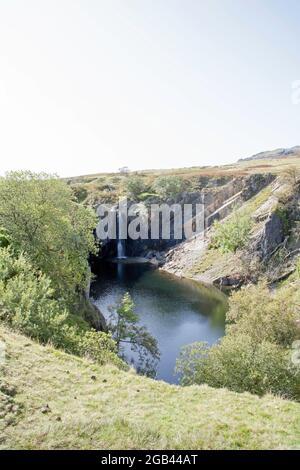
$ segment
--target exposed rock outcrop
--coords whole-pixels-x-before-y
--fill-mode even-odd
[[[243,181],[243,187],[241,195],[242,199],[245,201],[251,198],[255,195],[265,187],[269,185],[273,180],[274,182],[275,177],[273,174],[269,173],[265,175],[261,174],[255,174],[247,176]]]
[[[300,234],[297,222],[300,218],[300,188],[296,186],[292,187],[278,178],[274,181],[270,178],[272,182],[267,191],[253,201],[245,202],[245,210],[248,204],[255,209],[251,214],[253,222],[249,243],[235,253],[223,253],[209,248],[212,229],[207,229],[204,244],[200,237],[185,242],[166,253],[166,262],[163,268],[167,271],[182,276],[188,276],[203,282],[213,284],[218,287],[227,288],[238,288],[244,283],[255,281],[263,274],[271,283],[285,278],[296,269],[298,255],[300,251]],[[248,180],[250,190],[246,195],[246,199],[251,199],[250,194],[255,193],[257,189],[264,186],[264,180],[255,177]],[[230,200],[219,209],[221,221],[221,215],[226,212],[226,205],[230,205]],[[237,196],[241,205],[241,191]],[[289,237],[291,229],[295,231]]]
[[[275,177],[270,174],[255,174],[244,177],[239,177],[228,179],[224,179],[225,184],[219,185],[207,186],[199,191],[183,191],[175,197],[162,202],[158,197],[153,197],[147,200],[145,208],[149,208],[151,204],[166,204],[171,207],[174,203],[182,206],[190,204],[196,207],[196,204],[204,204],[205,208],[205,227],[208,228],[216,220],[221,220],[231,213],[234,208],[240,206],[243,202],[252,197],[271,182]],[[125,242],[127,256],[148,256],[149,251],[161,252],[168,251],[175,246],[183,244],[185,239],[176,239],[174,235],[174,226],[173,219],[174,215],[171,211],[170,226],[170,237],[166,240],[162,235],[162,229],[160,224],[159,231],[159,239],[151,239],[151,222],[149,217],[148,222],[148,238],[135,240],[127,239]],[[101,257],[111,257],[116,256],[116,240],[104,240],[102,244]],[[134,201],[127,201],[128,209],[136,202]],[[128,225],[134,217],[128,216]]]
[[[82,313],[85,320],[94,328],[98,331],[107,331],[107,325],[104,316],[100,310],[96,307],[86,295],[82,295],[79,300],[77,308]]]
[[[270,174],[264,175],[258,174],[254,174],[243,178],[236,178],[229,183],[214,195],[210,194],[211,199],[211,203],[206,206],[206,233],[197,235],[192,239],[188,240],[173,248],[166,253],[166,262],[162,269],[177,275],[186,275],[195,264],[200,263],[202,258],[204,257],[209,245],[210,232],[209,228],[215,220],[222,220],[229,216],[233,209],[240,206],[258,193],[267,186],[274,180],[274,176]],[[196,276],[197,279],[207,283],[211,283],[218,286],[237,287],[242,282],[239,274],[240,266],[237,265],[237,260],[232,264],[233,260],[227,260],[222,267],[223,257],[222,262],[216,258],[213,265],[208,267],[205,272]],[[269,250],[268,237],[268,233],[264,244]],[[229,198],[224,200],[225,196]]]
[[[265,223],[257,240],[257,250],[260,254],[263,259],[271,255],[274,250],[283,242],[284,238],[284,227],[282,219],[275,210],[274,212],[270,213]]]

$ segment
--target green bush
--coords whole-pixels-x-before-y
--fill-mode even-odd
[[[279,394],[289,398],[299,398],[298,386],[300,377],[298,368],[292,364],[290,352],[268,341],[254,342],[249,335],[229,335],[224,337],[221,343],[209,348],[207,344],[201,343],[195,343],[183,348],[177,363],[177,370],[182,376],[181,383],[185,385],[205,383],[213,387],[227,388],[237,392],[248,392],[260,395],[267,393]]]
[[[71,187],[78,202],[80,203],[84,201],[87,198],[88,192],[86,188],[83,184],[72,184]]]
[[[75,202],[72,190],[66,183],[53,176],[44,174],[35,174],[28,172],[13,172],[4,177],[0,177],[0,225],[5,231],[14,249],[20,253],[25,251],[35,270],[40,270],[49,277],[58,296],[63,297],[73,297],[76,291],[85,289],[87,280],[88,266],[88,254],[96,250],[93,230],[96,225],[96,216],[92,211]]]
[[[176,197],[179,193],[183,191],[184,187],[184,183],[182,179],[176,176],[162,176],[157,178],[152,186],[152,190],[160,197],[164,199]]]
[[[276,208],[275,212],[281,220],[283,228],[284,235],[286,236],[289,234],[291,223],[289,219],[289,211],[287,207],[286,208],[284,204],[278,204],[277,208]]]
[[[9,237],[7,233],[4,229],[0,227],[0,248],[9,246],[10,242]]]
[[[227,314],[227,325],[225,337],[218,343],[210,348],[205,343],[197,343],[187,346],[183,349],[177,362],[177,370],[181,375],[182,385],[206,383],[213,387],[225,387],[238,392],[246,391],[260,395],[268,392],[300,400],[300,368],[292,363],[291,349],[294,341],[299,338],[299,330],[298,325],[300,317],[300,297],[299,282],[289,287],[284,287],[272,295],[265,283],[261,282],[256,286],[252,285],[232,294],[229,303],[229,310]]]
[[[138,176],[133,175],[126,178],[124,183],[125,189],[126,194],[131,198],[135,200],[138,200],[140,195],[141,194],[145,192],[147,188],[142,178]]]
[[[289,347],[298,337],[299,332],[297,330],[296,325],[300,318],[300,293],[298,284],[293,286],[283,288],[272,294],[264,282],[258,284],[245,287],[231,295],[229,302],[229,310],[227,314],[227,321],[230,325],[228,326],[227,331],[229,333],[250,335],[255,342],[270,341],[284,347]]]
[[[88,356],[100,363],[112,362],[118,365],[123,363],[116,357],[116,345],[110,336],[105,333],[93,330],[79,317],[70,314],[64,302],[53,297],[54,291],[49,278],[43,274],[35,271],[24,254],[14,257],[9,248],[1,248],[0,253],[0,320],[17,330],[44,344],[48,343],[67,352],[81,356]]]
[[[249,239],[251,229],[253,224],[251,218],[248,214],[244,213],[234,212],[227,222],[222,222],[216,221],[213,226],[214,230],[210,246],[211,248],[218,249],[223,253],[231,252],[235,252],[246,245]]]

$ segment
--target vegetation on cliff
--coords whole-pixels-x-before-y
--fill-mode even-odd
[[[88,280],[88,253],[96,250],[93,234],[96,218],[87,206],[99,201],[97,194],[88,190],[86,186],[94,184],[112,200],[124,190],[124,181],[130,182],[130,176],[99,176],[89,181],[71,182],[70,186],[54,177],[17,172],[0,179],[0,304],[1,338],[6,360],[1,364],[0,393],[0,445],[4,448],[221,448],[294,448],[299,446],[299,405],[286,399],[299,400],[299,366],[291,361],[294,341],[299,338],[299,279],[295,263],[292,275],[273,293],[269,286],[276,262],[282,265],[296,259],[299,250],[297,220],[299,212],[298,181],[293,171],[286,174],[284,191],[268,186],[213,229],[212,242],[198,265],[188,267],[194,275],[205,271],[212,265],[230,266],[245,273],[243,282],[255,282],[231,295],[225,337],[213,347],[198,343],[185,347],[178,361],[178,366],[184,387],[173,386],[135,375],[117,356],[126,337],[142,340],[156,353],[155,341],[137,328],[137,319],[130,299],[125,297],[116,310],[119,329],[111,326],[113,336],[93,330],[84,317],[79,302]],[[199,174],[191,170],[176,171],[162,176],[154,172],[136,175],[132,191],[138,192],[138,199],[154,194],[158,197],[169,197],[162,191],[169,187],[173,197],[186,186],[193,190],[199,183]],[[280,244],[266,238],[266,219],[272,229],[270,212],[276,216],[282,231]],[[224,168],[218,178],[227,178],[231,169]],[[85,205],[77,204],[73,190]],[[254,171],[251,163],[246,171]],[[262,211],[267,206],[267,218]],[[41,346],[27,337],[45,345]]]
[[[226,334],[219,343],[209,348],[207,344],[197,343],[184,347],[177,362],[177,369],[182,375],[182,381],[184,385],[195,383],[200,384],[205,383],[214,387],[224,387],[239,392],[247,391],[259,395],[271,393],[298,400],[300,399],[300,365],[292,362],[292,350],[294,342],[299,339],[300,301],[299,291],[300,281],[296,281],[292,286],[282,288],[272,295],[265,283],[245,287],[231,295],[229,302],[229,310],[227,314],[227,325]]]
[[[93,235],[93,230],[96,224],[95,214],[90,210],[77,203],[69,186],[56,177],[45,174],[33,174],[29,172],[13,172],[4,177],[0,178],[0,225],[5,231],[14,251],[18,253],[25,252],[35,268],[41,271],[51,279],[52,285],[57,295],[65,298],[73,296],[75,292],[86,287],[88,271],[88,254],[95,251],[95,241]]]
[[[66,183],[55,177],[43,174],[33,174],[29,172],[14,172],[0,179],[0,224],[2,231],[0,254],[0,320],[9,326],[43,343],[51,342],[55,346],[69,352],[80,356],[87,355],[102,364],[108,362],[124,367],[124,363],[116,356],[117,350],[115,343],[107,333],[93,330],[86,320],[81,298],[88,282],[88,254],[96,250],[93,232],[95,217],[90,210],[78,204],[74,199],[72,191]]]
[[[222,281],[227,277],[246,286],[230,295],[227,318],[226,336],[210,349],[206,344],[198,343],[184,347],[176,367],[182,374],[182,384],[206,383],[214,387],[225,387],[237,391],[247,391],[261,395],[265,393],[272,393],[298,400],[300,399],[300,372],[299,365],[292,362],[293,346],[300,337],[299,323],[300,319],[300,299],[299,294],[300,280],[296,273],[299,250],[299,180],[294,169],[284,171],[280,178],[221,222],[217,222],[211,230],[210,243],[193,272],[212,272],[215,265],[214,275]],[[294,270],[294,274],[281,287],[277,281],[285,278]],[[277,280],[276,291],[273,285]]]

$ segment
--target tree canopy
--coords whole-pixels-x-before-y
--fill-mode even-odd
[[[184,184],[181,178],[176,176],[159,176],[155,181],[152,187],[155,192],[163,199],[176,197],[183,189],[184,188]]]
[[[25,252],[35,268],[40,270],[50,278],[56,293],[62,296],[71,295],[86,286],[88,267],[88,255],[95,250],[95,244],[93,230],[96,224],[95,216],[92,211],[78,204],[73,196],[72,189],[63,181],[55,176],[42,173],[36,174],[27,172],[12,172],[0,178],[0,227],[16,252]]]
[[[139,316],[134,310],[135,306],[128,292],[126,293],[120,302],[113,311],[109,328],[116,343],[118,352],[121,358],[125,358],[123,349],[124,343],[130,345],[131,350],[137,353],[138,357],[137,363],[135,365],[138,371],[150,376],[155,376],[157,361],[160,355],[156,339],[151,335],[145,327],[139,324]]]

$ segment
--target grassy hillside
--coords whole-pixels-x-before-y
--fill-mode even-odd
[[[217,166],[206,166],[166,169],[159,169],[135,171],[131,172],[132,173],[150,178],[165,175],[193,176],[208,176],[212,177],[219,176],[224,176],[228,175],[233,176],[244,175],[254,173],[266,173],[270,172],[276,174],[288,167],[293,166],[300,168],[300,157],[287,157],[285,158],[254,160],[242,160],[236,163]],[[128,176],[116,173],[97,173],[95,174],[79,176],[68,178],[68,181],[72,183],[88,183],[94,181],[98,178],[112,178],[116,177],[120,180]]]
[[[207,449],[242,449],[300,448],[300,404],[268,396],[261,398],[247,394],[239,394],[220,389],[216,390],[205,386],[178,387],[138,376],[132,372],[123,372],[112,366],[98,366],[84,359],[69,355],[49,347],[43,347],[23,336],[15,334],[0,326],[0,339],[6,344],[6,360],[0,371],[0,448],[53,449],[67,448],[84,449],[190,448]]]
[[[188,190],[199,190],[206,186],[224,184],[234,177],[238,177],[245,176],[256,173],[262,174],[271,173],[275,175],[281,174],[288,168],[292,167],[296,168],[300,171],[300,157],[287,157],[279,159],[269,159],[242,161],[232,164],[217,166],[209,166],[185,168],[135,171],[130,172],[130,175],[138,175],[141,179],[146,187],[150,188],[150,193],[154,192],[152,186],[155,180],[161,176],[177,176],[183,180]],[[99,173],[91,175],[84,175],[65,179],[73,189],[80,202],[93,206],[95,202],[104,202],[109,203],[116,202],[123,193],[124,188],[128,175],[116,173]]]

